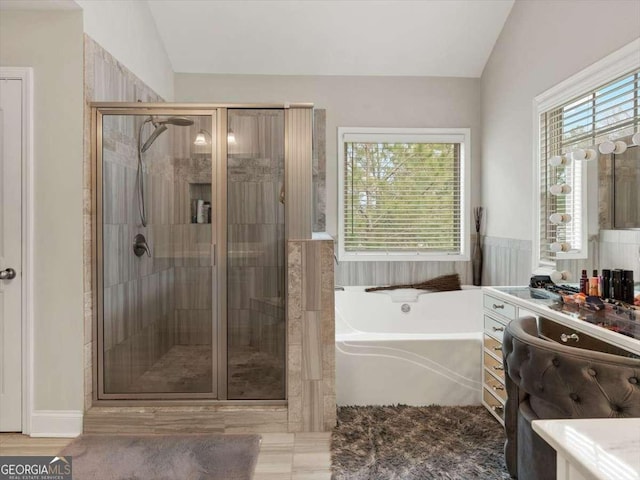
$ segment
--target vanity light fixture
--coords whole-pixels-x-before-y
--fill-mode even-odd
[[[550,246],[550,250],[553,252],[567,252],[571,250],[571,246],[569,243],[563,242],[552,242]]]
[[[211,134],[207,131],[203,129],[201,129],[196,136],[195,140],[194,141],[194,145],[203,146],[208,144],[205,134],[208,134],[211,138]]]
[[[565,281],[570,281],[571,279],[571,273],[565,270],[566,271],[560,271],[554,270],[550,273],[550,277],[553,282],[557,284],[558,282]]]
[[[196,136],[194,141],[194,145],[203,146],[208,144],[206,134],[211,138],[211,133],[204,129],[201,129]],[[236,139],[233,130],[229,129],[227,140],[229,144],[236,144]]]
[[[553,185],[549,188],[549,192],[553,195],[560,195],[567,194],[571,193],[572,189],[570,185],[564,184],[555,184],[557,185]]]
[[[549,221],[554,224],[564,224],[569,223],[572,219],[571,215],[567,213],[554,213],[549,216]]]
[[[551,157],[548,162],[550,166],[557,167],[567,165],[569,160],[566,155],[557,155]]]
[[[572,151],[572,159],[576,161],[587,161],[594,160],[597,156],[597,152],[592,149],[583,149],[579,148]]]

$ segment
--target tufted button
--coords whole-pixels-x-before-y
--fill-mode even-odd
[[[588,374],[595,377],[596,375],[596,371],[594,369],[590,368],[587,371]]]
[[[560,363],[558,359],[556,358],[555,357],[552,361],[552,364],[557,367],[558,367]]]
[[[538,384],[537,382],[536,388],[540,391],[542,392],[544,389],[544,387],[542,383],[540,381]]]
[[[572,393],[569,395],[572,400],[576,402],[580,401],[579,400],[579,396],[575,393]]]
[[[632,384],[638,384],[638,378],[635,377],[631,377],[627,380]]]
[[[614,412],[618,412],[618,413],[622,411],[622,407],[618,405],[613,404],[612,403],[611,408]]]

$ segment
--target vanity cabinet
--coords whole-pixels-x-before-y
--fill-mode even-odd
[[[483,306],[484,322],[482,364],[483,382],[482,403],[497,420],[503,425],[504,408],[507,396],[505,388],[502,349],[503,335],[509,322],[517,318],[528,316],[536,318],[540,337],[569,346],[629,357],[640,358],[640,327],[635,327],[624,335],[598,325],[586,320],[577,317],[577,312],[558,309],[557,299],[543,291],[533,291],[526,287],[483,287]]]
[[[484,293],[483,297],[484,317],[483,350],[482,360],[483,374],[483,388],[482,403],[500,423],[504,425],[503,419],[506,396],[502,355],[502,341],[504,332],[509,321],[515,319],[517,315],[517,306],[512,303],[488,294]]]

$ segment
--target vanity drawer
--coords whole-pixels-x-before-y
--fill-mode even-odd
[[[539,318],[538,323],[539,334],[547,339],[572,347],[607,353],[621,356],[638,358],[638,356],[620,348],[579,331],[545,318]]]
[[[484,367],[504,382],[504,369],[502,361],[497,360],[491,356],[485,351],[483,354],[484,361],[483,362]]]
[[[484,308],[495,313],[500,315],[510,320],[516,319],[516,307],[509,303],[486,294],[484,296]]]
[[[490,336],[484,333],[484,348],[498,357],[502,360],[502,346],[501,342]]]
[[[502,422],[504,418],[504,407],[502,403],[495,397],[485,388],[483,391],[483,401],[494,414],[499,417]]]
[[[486,315],[484,317],[484,329],[487,334],[493,337],[502,342],[504,331],[506,329],[506,325],[500,321]]]
[[[483,374],[484,376],[484,380],[485,388],[493,392],[497,396],[506,402],[507,396],[504,384],[500,381],[484,370]]]

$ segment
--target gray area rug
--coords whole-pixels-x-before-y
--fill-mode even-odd
[[[404,480],[453,479],[460,480],[483,479],[510,479],[504,463],[503,448],[505,436],[502,426],[481,406],[461,407],[430,406],[426,407],[387,406],[383,407],[338,407],[338,422],[331,439],[332,480]]]
[[[61,451],[59,456],[72,456],[73,480],[178,480],[248,480],[252,478],[259,451],[260,435],[208,435],[81,435]]]

